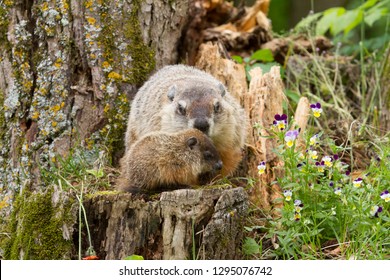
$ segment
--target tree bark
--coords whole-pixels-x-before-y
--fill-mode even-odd
[[[71,150],[81,145],[88,148],[95,147],[104,142],[108,147],[114,162],[121,150],[123,136],[128,113],[129,100],[139,86],[146,80],[151,71],[164,65],[176,63],[178,59],[177,46],[187,19],[188,0],[178,1],[89,1],[41,1],[1,1],[2,17],[1,32],[9,32],[1,35],[0,50],[2,57],[0,64],[0,104],[1,108],[0,127],[1,147],[0,151],[1,175],[1,185],[13,190],[18,189],[24,184],[37,188],[41,181],[38,166],[47,170],[55,160],[54,155],[67,156]]]
[[[276,184],[269,188],[270,183],[276,179],[282,172],[280,168],[281,164],[273,150],[277,146],[276,139],[268,139],[263,136],[269,136],[267,129],[272,125],[275,114],[283,114],[282,104],[286,98],[284,94],[284,86],[280,76],[280,72],[279,67],[274,66],[269,73],[263,74],[261,68],[256,68],[250,71],[251,79],[248,93],[245,104],[246,111],[248,112],[252,130],[248,137],[248,143],[251,150],[251,155],[248,159],[249,172],[248,175],[254,178],[257,178],[257,182],[251,196],[252,201],[261,208],[270,211],[274,204],[275,199],[280,197],[280,189]],[[257,172],[257,167],[262,161],[266,162],[268,172],[263,176],[259,176]]]

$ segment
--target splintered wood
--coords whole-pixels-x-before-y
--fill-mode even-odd
[[[301,132],[298,137],[298,145],[305,145],[303,137],[303,133],[306,129],[308,122],[308,121],[310,114],[310,104],[308,98],[304,97],[301,97],[299,101],[295,112],[294,119],[294,126],[301,129],[300,130]]]
[[[232,7],[231,17],[227,23],[215,27],[209,28],[204,31],[204,37],[205,41],[221,41],[230,50],[243,50],[256,49],[260,48],[261,44],[272,39],[271,30],[271,24],[267,16],[270,0],[257,0],[253,6],[249,8],[238,10]],[[205,5],[211,9],[215,9],[219,5],[223,5],[223,1],[210,1],[215,2],[214,5]]]
[[[247,92],[247,85],[245,71],[244,66],[233,61],[227,58],[223,48],[221,44],[206,43],[201,45],[199,49],[198,58],[195,65],[196,67],[205,71],[212,75],[224,84],[228,89],[231,94],[242,104],[243,99]]]
[[[242,187],[232,189],[211,189],[197,190],[185,189],[162,193],[159,200],[145,201],[128,193],[111,193],[95,195],[85,200],[84,203],[90,224],[90,229],[94,236],[93,245],[99,258],[108,260],[121,259],[133,254],[140,255],[147,259],[159,260],[164,259],[238,259],[242,258],[241,247],[241,241],[243,237],[243,221],[248,214],[248,201],[247,194]],[[194,245],[197,249],[197,256],[190,254]],[[83,246],[88,243],[83,241]]]
[[[270,210],[274,200],[280,196],[280,188],[276,185],[269,186],[271,182],[275,180],[275,176],[281,176],[283,172],[281,168],[281,164],[273,151],[277,144],[275,139],[265,138],[269,135],[267,130],[273,122],[275,114],[283,114],[283,101],[287,102],[284,93],[283,81],[281,80],[279,67],[271,67],[271,72],[263,74],[261,68],[255,68],[250,71],[251,79],[249,86],[249,90],[244,102],[244,107],[248,115],[250,126],[247,140],[249,149],[248,155],[248,164],[249,168],[248,173],[249,177],[257,178],[257,184],[251,195],[252,200],[260,207],[266,210]],[[266,162],[268,172],[259,177],[257,167],[262,160]]]
[[[260,68],[254,68],[250,73],[251,77],[251,81],[248,88],[244,66],[236,63],[234,61],[227,59],[223,49],[217,44],[208,43],[201,45],[198,58],[196,64],[197,67],[211,74],[225,84],[232,95],[238,99],[246,110],[248,123],[248,131],[246,155],[244,161],[245,174],[252,178],[255,178],[257,182],[251,194],[251,198],[254,203],[262,209],[269,210],[275,205],[273,202],[275,198],[280,197],[280,188],[276,185],[269,187],[271,182],[275,180],[275,178],[283,175],[282,163],[278,161],[276,155],[273,151],[276,145],[275,140],[264,137],[268,135],[267,130],[273,122],[275,114],[283,114],[283,101],[287,102],[284,93],[284,87],[280,75],[279,67],[273,67],[269,73],[263,74]],[[261,161],[267,161],[267,175],[259,176],[257,167]],[[305,122],[304,117],[299,117],[299,125],[305,126]],[[304,109],[299,109],[303,111],[302,115],[306,115]]]

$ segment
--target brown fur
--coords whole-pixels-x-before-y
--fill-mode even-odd
[[[192,67],[181,65],[175,65],[165,67],[152,76],[139,90],[131,106],[126,135],[126,150],[130,149],[135,142],[143,136],[151,132],[158,131],[171,133],[190,128],[198,128],[211,138],[223,162],[222,175],[231,175],[240,163],[247,129],[247,121],[244,111],[239,104],[227,91],[221,82],[205,72]]]
[[[210,139],[200,131],[196,129],[189,129],[174,133],[154,132],[146,135],[134,143],[131,148],[127,151],[121,161],[121,175],[118,185],[118,190],[133,192],[161,191],[167,189],[174,189],[206,183],[215,176],[222,167],[222,162],[215,147]]]

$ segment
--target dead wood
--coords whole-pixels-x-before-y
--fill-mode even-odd
[[[235,54],[259,49],[262,44],[272,39],[270,22],[266,16],[268,11],[269,4],[270,0],[257,0],[252,7],[243,7],[237,8],[228,2],[219,0],[191,1],[190,10],[189,14],[192,19],[186,31],[183,43],[182,56],[188,64],[193,65],[195,64],[198,49],[201,44],[209,41],[216,42],[221,42],[228,51]]]
[[[253,69],[250,73],[251,77],[251,81],[248,88],[244,67],[227,58],[219,46],[215,44],[208,43],[201,46],[196,66],[208,72],[224,83],[235,97],[240,100],[242,105],[245,109],[247,115],[248,123],[247,148],[245,152],[245,158],[241,167],[237,174],[243,174],[257,180],[255,187],[251,191],[251,200],[262,209],[271,210],[276,198],[280,197],[280,189],[276,184],[269,188],[270,183],[283,174],[283,169],[273,150],[276,146],[276,140],[264,138],[269,135],[267,130],[273,122],[275,114],[283,114],[282,103],[287,100],[284,94],[284,87],[280,76],[279,67],[273,67],[269,73],[263,74],[260,68]],[[257,166],[261,161],[266,161],[268,169],[267,175],[259,176]],[[305,126],[305,118],[300,114],[301,108],[298,113],[299,125]]]
[[[289,37],[275,38],[264,43],[261,47],[263,49],[269,49],[271,50],[276,61],[284,66],[287,56],[291,54],[296,54],[302,56],[307,56],[308,53],[326,54],[327,51],[333,47],[331,41],[325,37],[321,36],[318,36],[312,39],[307,38],[305,35],[293,35]]]
[[[195,66],[209,73],[222,82],[228,89],[231,94],[238,100],[243,104],[243,100],[246,95],[247,91],[247,84],[244,66],[242,64],[238,64],[229,58],[226,54],[222,44],[217,44],[207,43],[200,46],[197,60]]]
[[[251,198],[260,208],[270,210],[274,198],[278,197],[279,189],[275,184],[271,189],[267,187],[275,178],[275,174],[270,170],[269,166],[278,166],[281,164],[278,160],[273,150],[276,146],[276,139],[264,138],[270,134],[266,131],[273,122],[275,114],[283,114],[282,102],[287,100],[284,94],[284,87],[280,76],[279,67],[273,67],[269,73],[263,74],[260,68],[256,68],[250,71],[251,79],[248,93],[245,99],[245,108],[249,115],[250,125],[252,129],[252,133],[248,135],[248,141],[249,147],[252,147],[251,155],[248,159],[249,173],[248,175],[258,180],[257,184],[251,194]],[[257,174],[257,166],[261,161],[266,161],[269,172],[260,176]]]
[[[207,189],[201,190],[185,189],[162,193],[159,200],[146,201],[125,193],[96,195],[88,200],[85,204],[94,244],[94,248],[101,259],[120,259],[133,254],[141,255],[146,259],[237,259],[241,257],[241,243],[245,218],[248,212],[248,202],[246,193],[241,187],[232,189]],[[191,241],[195,239],[195,244]]]

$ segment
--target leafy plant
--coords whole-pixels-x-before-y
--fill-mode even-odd
[[[253,255],[260,254],[262,250],[262,246],[260,242],[260,245],[255,239],[248,237],[246,237],[243,243],[243,253],[246,255]]]
[[[390,0],[368,0],[363,2],[361,5],[353,9],[348,10],[343,7],[334,7],[321,12],[311,14],[299,22],[295,27],[295,31],[299,32],[303,31],[307,31],[316,36],[329,34],[333,39],[334,44],[342,43],[341,53],[346,54],[355,54],[361,51],[361,46],[356,44],[361,41],[365,48],[371,52],[378,50],[386,46],[390,39],[389,30],[389,24],[390,16],[389,14]],[[368,35],[374,32],[366,32],[371,28],[381,21],[385,23],[377,27],[379,35],[373,37]]]
[[[232,59],[236,61],[237,63],[244,64],[245,69],[247,78],[248,82],[252,79],[249,73],[251,69],[258,67],[261,68],[263,73],[268,73],[274,65],[275,66],[279,66],[281,65],[276,62],[275,63],[274,57],[271,50],[267,49],[260,49],[255,52],[249,57],[242,58],[241,56],[232,56]],[[281,74],[283,70],[281,69]]]
[[[274,183],[281,187],[282,191],[279,201],[284,205],[279,209],[280,217],[269,221],[268,238],[277,237],[278,246],[273,252],[277,258],[288,259],[348,258],[369,259],[382,259],[390,253],[390,238],[387,233],[390,227],[390,184],[389,163],[386,159],[390,156],[390,147],[388,143],[379,150],[380,157],[374,159],[367,171],[354,170],[343,161],[341,157],[346,148],[337,146],[320,131],[307,130],[304,134],[287,122],[287,115],[275,115],[275,120],[272,126],[268,129],[270,134],[278,140],[279,145],[274,151],[284,163],[285,172],[284,176],[278,178]],[[260,247],[255,240],[248,239],[244,240],[244,252],[251,254],[259,254]],[[320,103],[315,103],[310,105],[314,118],[320,118],[323,113]],[[330,248],[337,249],[336,253],[328,250]],[[265,172],[260,167],[259,174]]]
[[[88,191],[90,192],[94,190],[104,190],[110,188],[111,183],[110,181],[115,171],[108,163],[108,152],[103,146],[97,146],[90,150],[85,149],[81,147],[77,149],[70,151],[68,157],[63,157],[58,154],[50,164],[50,169],[41,168],[42,179],[44,180],[46,184],[58,183],[60,181],[65,189],[68,189],[69,185],[73,187],[80,187],[82,182],[83,184],[94,187]],[[70,185],[66,183],[70,181]]]
[[[90,150],[80,147],[69,152],[68,157],[62,157],[58,155],[51,160],[49,169],[41,168],[42,178],[47,185],[57,185],[65,192],[71,192],[75,195],[79,205],[78,218],[79,223],[78,234],[79,232],[78,240],[79,244],[78,251],[78,259],[97,259],[96,253],[92,244],[92,237],[89,227],[86,211],[84,205],[84,195],[93,193],[99,190],[105,190],[109,188],[111,183],[110,178],[113,174],[114,170],[108,165],[107,150],[102,146],[96,146]],[[82,231],[83,227],[87,230],[88,246],[86,252],[82,252]]]
[[[124,260],[144,260],[143,256],[137,255],[132,255],[125,257]]]
[[[386,15],[387,15],[388,11],[387,7],[384,6],[390,2],[388,1],[369,0],[365,2],[357,8],[351,10],[347,10],[342,7],[337,7],[328,9],[320,14],[322,14],[316,25],[316,35],[323,35],[329,31],[332,36],[335,36],[342,32],[346,35],[352,30],[360,24],[364,23],[371,27],[377,21]]]

